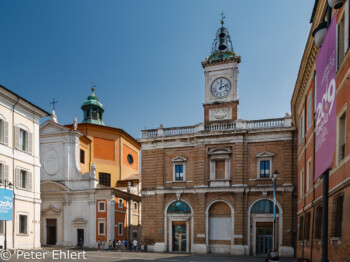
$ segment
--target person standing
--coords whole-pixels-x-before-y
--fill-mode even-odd
[[[133,242],[134,251],[136,252],[138,247],[138,241],[135,239]]]
[[[101,243],[100,239],[98,239],[97,244],[98,249],[99,251],[101,247]]]
[[[106,241],[102,240],[101,249],[103,252],[105,249],[105,242]]]

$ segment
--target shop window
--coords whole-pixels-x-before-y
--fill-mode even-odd
[[[301,216],[299,218],[299,225],[298,236],[298,240],[301,241],[304,239],[303,234],[304,218],[305,217]]]
[[[305,228],[304,235],[304,237],[305,235],[304,240],[309,240],[310,234],[310,223],[311,213],[309,212],[308,211],[305,215],[305,224],[304,228]]]
[[[322,206],[318,206],[316,207],[315,222],[315,237],[313,238],[317,239],[321,239],[322,220]]]
[[[332,225],[331,236],[334,237],[341,237],[342,235],[342,228],[343,204],[343,195],[339,195],[341,196],[334,197],[333,201],[332,218]]]

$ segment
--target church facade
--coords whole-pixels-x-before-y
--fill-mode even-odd
[[[147,245],[147,251],[166,252],[218,253],[227,253],[241,255],[264,255],[271,249],[273,240],[281,256],[294,256],[295,234],[297,227],[295,215],[297,206],[296,199],[297,169],[295,129],[289,115],[280,118],[249,121],[238,119],[238,66],[242,59],[234,52],[228,30],[223,25],[222,20],[222,26],[218,29],[211,56],[202,63],[205,79],[204,122],[191,126],[168,128],[161,127],[142,131],[142,137],[139,141],[142,147],[142,244]],[[276,169],[279,174],[276,183],[276,220],[273,214],[273,185],[272,178]]]
[[[93,92],[84,103],[82,107],[84,114],[83,123],[78,123],[75,118],[73,125],[59,125],[54,110],[51,115],[51,119],[42,124],[40,129],[41,181],[40,185],[42,202],[41,209],[41,228],[40,237],[42,245],[82,246],[96,249],[98,240],[107,242],[112,241],[125,240],[129,243],[135,239],[139,241],[141,232],[140,223],[141,196],[139,194],[139,143],[122,129],[106,126],[102,119],[104,109]]]

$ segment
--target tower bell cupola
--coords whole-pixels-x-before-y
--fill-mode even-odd
[[[100,103],[94,93],[94,88],[91,88],[92,92],[92,93],[83,104],[81,108],[83,110],[84,114],[84,119],[81,123],[89,123],[101,125],[105,125],[103,121],[103,117],[104,109],[102,103]]]

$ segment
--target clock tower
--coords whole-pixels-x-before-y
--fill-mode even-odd
[[[224,26],[224,17],[222,14],[221,26],[217,31],[212,47],[211,56],[201,63],[204,70],[205,80],[205,101],[203,105],[204,107],[204,121],[206,124],[214,122],[227,121],[233,121],[237,119],[238,113],[238,106],[239,102],[238,97],[238,65],[241,61],[241,57],[236,54],[233,50],[232,44],[228,30]]]

